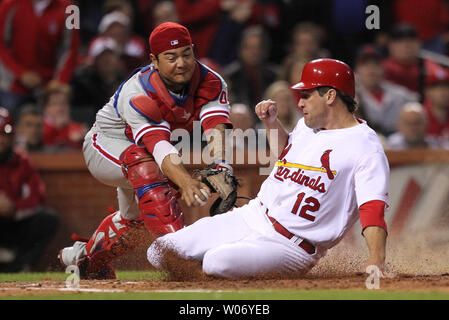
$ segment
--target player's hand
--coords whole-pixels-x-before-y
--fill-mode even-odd
[[[42,80],[39,74],[33,71],[28,71],[24,73],[23,73],[21,77],[20,78],[21,83],[27,88],[29,89],[33,89],[42,84]]]
[[[255,108],[255,112],[260,120],[263,122],[268,123],[272,123],[277,120],[278,110],[277,105],[275,101],[271,100],[263,100],[257,104]]]
[[[209,188],[205,184],[200,181],[196,179],[191,179],[187,181],[180,186],[181,192],[181,199],[185,201],[189,207],[195,206],[194,207],[205,205],[210,197],[211,193]]]
[[[389,271],[385,265],[384,261],[379,261],[376,259],[370,258],[366,263],[361,273],[362,274],[371,274],[375,271],[378,271],[374,269],[377,268],[379,273],[379,277],[382,278],[391,278],[395,277],[395,274]]]

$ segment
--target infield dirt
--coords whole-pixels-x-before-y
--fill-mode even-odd
[[[271,277],[235,280],[224,280],[206,276],[197,270],[198,264],[194,262],[175,266],[167,280],[80,280],[80,290],[90,292],[143,292],[173,290],[231,290],[272,290],[279,289],[286,290],[345,289],[366,290],[365,282],[368,275],[363,272],[364,264],[368,256],[368,252],[363,242],[348,240],[330,250],[326,256],[307,274],[301,277]],[[380,279],[380,289],[390,291],[431,291],[449,293],[449,233],[445,230],[434,230],[430,232],[416,232],[407,237],[397,238],[389,237],[387,249],[387,267],[390,275],[395,276]],[[0,282],[0,296],[23,295],[74,292],[67,290],[65,281],[44,280],[29,282]]]

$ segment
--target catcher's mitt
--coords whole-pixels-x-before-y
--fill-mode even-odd
[[[228,170],[215,169],[211,168],[206,168],[196,172],[196,176],[205,184],[210,188],[211,192],[215,192],[218,193],[219,197],[212,205],[210,209],[210,215],[212,216],[226,212],[233,208],[237,199],[237,190],[239,183],[236,177],[231,174]]]

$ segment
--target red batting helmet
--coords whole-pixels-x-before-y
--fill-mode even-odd
[[[8,110],[0,107],[0,133],[11,134],[13,133],[13,124],[11,116],[9,114]]]
[[[333,59],[329,59],[318,59],[308,62],[304,67],[302,72],[301,81],[293,86],[292,89],[301,90],[305,90],[324,86],[328,86],[337,89],[343,93],[350,96],[354,99],[355,97],[355,87],[354,74],[351,68],[345,63],[341,61]]]

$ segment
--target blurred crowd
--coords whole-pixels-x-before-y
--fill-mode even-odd
[[[24,155],[34,152],[66,152],[81,149],[84,136],[95,120],[95,114],[111,97],[132,70],[150,64],[148,36],[156,26],[169,20],[184,24],[191,32],[197,59],[222,75],[228,84],[232,120],[235,127],[243,130],[262,127],[254,112],[255,105],[264,98],[277,101],[280,120],[287,130],[292,130],[302,116],[297,107],[299,97],[289,87],[300,80],[302,69],[308,61],[318,58],[330,57],[347,62],[356,72],[357,116],[365,120],[378,133],[386,149],[401,150],[416,148],[449,148],[449,0],[401,0],[383,1],[353,0],[140,0],[0,0],[0,105],[3,118],[0,148],[0,168],[2,175],[0,190],[0,270],[19,271],[32,265],[57,227],[58,220],[52,211],[43,207],[45,191],[39,175]],[[369,5],[377,5],[380,10],[379,29],[368,30],[365,23],[368,16],[365,10]],[[67,23],[68,16],[75,11],[66,10],[72,3],[79,7],[80,29],[72,28]],[[8,253],[4,247],[20,249]]]
[[[303,66],[314,58],[329,57],[346,61],[356,71],[358,116],[366,121],[381,137],[386,149],[404,149],[418,147],[449,148],[449,30],[449,0],[400,0],[388,1],[348,0],[299,1],[281,0],[102,0],[95,1],[41,0],[0,0],[0,105],[10,111],[17,128],[15,147],[27,152],[44,151],[64,151],[81,148],[83,137],[95,120],[95,114],[110,98],[132,70],[150,64],[148,37],[154,27],[166,21],[176,21],[188,27],[193,39],[197,59],[221,74],[228,83],[232,117],[237,128],[258,128],[260,124],[252,109],[262,98],[278,101],[281,120],[287,129],[292,129],[301,114],[296,108],[298,98],[288,87],[299,81]],[[365,24],[367,18],[366,7],[373,4],[380,8],[379,29],[368,30]],[[67,7],[75,3],[80,10],[80,29],[66,28]]]

